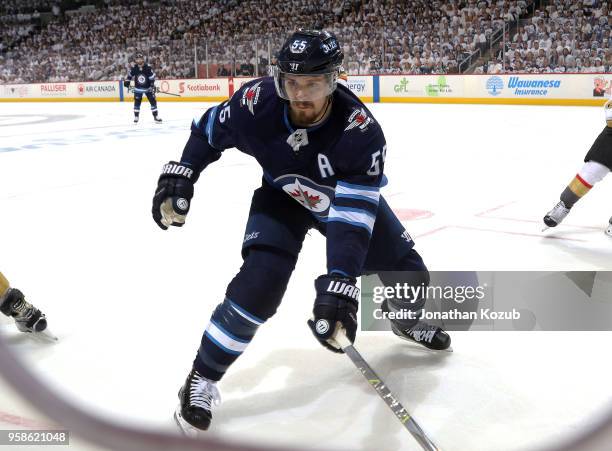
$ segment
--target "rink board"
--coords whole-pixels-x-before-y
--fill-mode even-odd
[[[578,106],[602,106],[612,93],[612,74],[510,74],[506,75],[379,75],[349,76],[347,86],[365,103],[421,103],[543,105]],[[94,102],[133,101],[133,90],[124,88],[122,80],[112,81],[0,85],[0,102]],[[246,83],[256,79],[247,77],[230,77],[228,78],[158,80],[156,96],[161,101],[220,102],[230,97]]]

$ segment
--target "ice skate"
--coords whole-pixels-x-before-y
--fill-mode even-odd
[[[425,347],[431,350],[438,351],[452,352],[450,336],[445,331],[438,327],[419,321],[417,324],[409,328],[402,329],[399,324],[391,323],[392,330],[398,337]]]
[[[22,332],[32,334],[33,337],[56,342],[57,338],[48,330],[46,317],[41,311],[25,300],[23,293],[17,289],[11,288],[0,304],[0,311],[6,315],[13,318],[18,329]]]
[[[135,125],[136,124],[139,122],[139,117],[137,116],[135,116],[133,121]]]
[[[612,237],[612,216],[609,220],[609,223],[607,228],[605,232],[608,236]]]
[[[155,123],[161,124],[162,123],[162,119],[160,117],[156,116],[154,118]]]
[[[174,417],[183,434],[196,438],[199,432],[205,431],[209,428],[212,417],[212,404],[218,405],[221,400],[220,395],[215,382],[205,378],[198,373],[195,369],[192,369],[185,383],[179,392],[179,398],[180,402],[175,412]]]
[[[560,201],[557,205],[544,216],[543,220],[546,226],[543,230],[551,227],[555,227],[561,223],[571,210],[566,207],[563,201]]]

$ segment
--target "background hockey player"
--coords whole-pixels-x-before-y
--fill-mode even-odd
[[[155,123],[161,123],[162,121],[158,114],[157,102],[155,94],[155,74],[152,69],[145,61],[144,57],[140,52],[135,55],[135,64],[130,70],[128,75],[124,81],[124,86],[129,89],[132,78],[135,85],[133,89],[134,95],[134,123],[138,123],[139,119],[140,109],[143,93],[149,101]]]
[[[183,225],[189,209],[195,183],[204,168],[220,158],[223,150],[234,147],[256,159],[263,169],[262,185],[253,195],[242,251],[243,265],[228,286],[225,299],[217,306],[204,333],[191,371],[179,394],[180,404],[175,414],[179,426],[188,434],[209,428],[212,405],[220,399],[216,384],[246,348],[260,326],[275,313],[283,297],[307,231],[314,227],[326,236],[327,271],[314,281],[316,293],[312,319],[307,323],[318,341],[331,351],[342,352],[333,338],[341,325],[351,343],[356,339],[359,292],[355,281],[360,274],[384,271],[410,271],[411,284],[429,283],[428,272],[411,239],[380,193],[387,144],[380,126],[362,102],[345,87],[336,83],[344,54],[334,35],[323,31],[298,31],[287,40],[279,53],[273,76],[248,82],[227,101],[211,109],[192,123],[191,134],[179,162],[170,162],[164,166],[153,201],[152,216],[161,229]],[[448,349],[451,338],[442,330],[412,318],[392,323],[392,329],[398,336],[437,350]],[[416,299],[409,302],[393,300],[384,306],[388,310],[409,310],[419,314],[425,300]]]
[[[600,182],[612,169],[612,98],[605,104],[604,108],[606,119],[606,126],[595,141],[585,157],[585,164],[574,178],[561,194],[560,201],[552,210],[547,213],[543,219],[547,227],[555,227],[562,222],[569,213],[574,204],[590,191],[596,183]],[[605,232],[612,237],[612,216]]]
[[[5,315],[13,318],[18,329],[23,332],[37,334],[47,332],[47,337],[51,338],[47,330],[47,322],[46,317],[41,311],[25,300],[23,293],[19,289],[11,288],[8,281],[0,271],[0,311]]]

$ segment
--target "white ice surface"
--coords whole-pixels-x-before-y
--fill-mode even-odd
[[[11,325],[0,325],[17,352],[67,396],[95,412],[118,421],[174,430],[171,416],[177,402],[177,391],[189,370],[210,313],[241,264],[240,249],[251,193],[260,183],[261,172],[254,160],[232,149],[207,170],[198,183],[186,227],[163,232],[150,217],[151,200],[162,163],[180,156],[192,117],[204,111],[206,104],[160,103],[164,125],[153,124],[145,102],[140,125],[132,125],[130,104],[4,104],[0,104],[0,270],[47,314],[60,343],[42,346],[16,333]],[[605,123],[600,108],[376,104],[370,107],[383,127],[388,143],[386,170],[390,183],[382,192],[403,218],[430,270],[612,270],[612,239],[602,233],[612,212],[612,183],[606,179],[578,204],[561,227],[542,233],[541,219],[582,164],[582,158]],[[522,450],[579,431],[612,403],[612,362],[609,357],[610,333],[546,332],[453,332],[454,354],[438,355],[415,349],[384,333],[361,333],[356,345],[435,442],[446,451]],[[257,441],[342,449],[417,450],[416,444],[344,356],[331,354],[316,344],[305,324],[313,302],[312,280],[325,270],[324,239],[315,232],[307,240],[283,303],[220,384],[223,400],[209,433],[236,440]],[[2,389],[0,393],[0,428],[11,428],[21,416],[26,424],[33,414]]]

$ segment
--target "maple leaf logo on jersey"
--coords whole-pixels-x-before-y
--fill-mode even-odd
[[[320,196],[316,195],[311,195],[308,191],[308,189],[303,190],[303,192],[300,187],[289,193],[293,198],[307,207],[307,208],[312,209],[318,205],[321,201]]]
[[[247,106],[252,115],[254,115],[254,107],[257,103],[260,95],[261,87],[260,88],[261,81],[255,84],[244,91],[240,102],[242,106]]]
[[[365,131],[370,123],[373,123],[374,120],[370,117],[369,117],[364,108],[359,109],[355,109],[351,114],[348,119],[349,125],[343,130],[347,131],[357,127],[362,131]]]
[[[298,202],[304,207],[314,213],[324,213],[329,207],[331,203],[330,197],[322,190],[318,190],[313,186],[308,186],[314,183],[310,180],[301,176],[293,176],[293,181],[283,185],[282,188],[289,196]]]

